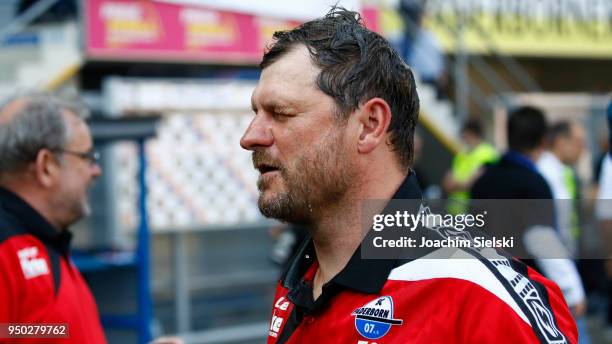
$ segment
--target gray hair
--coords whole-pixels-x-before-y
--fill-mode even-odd
[[[65,100],[49,94],[41,93],[32,93],[12,97],[4,101],[0,106],[0,112],[7,106],[15,101],[24,100],[23,106],[14,113],[5,121],[0,121],[0,174],[18,171],[29,163],[34,161],[41,149],[58,150],[63,149],[69,141],[71,135],[63,114],[68,111],[83,119],[88,116],[87,110],[78,103]]]

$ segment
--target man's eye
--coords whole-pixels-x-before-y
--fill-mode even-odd
[[[272,115],[275,119],[284,120],[288,119],[288,118],[292,116],[287,115],[289,114],[278,112],[273,112]]]

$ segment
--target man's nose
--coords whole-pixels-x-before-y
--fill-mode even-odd
[[[102,173],[102,171],[101,167],[98,163],[94,163],[91,167],[91,173],[94,178],[95,178],[99,177]]]
[[[256,148],[265,147],[272,145],[273,141],[273,137],[271,128],[257,115],[252,121],[241,138],[240,143],[241,147],[247,150],[255,150]]]

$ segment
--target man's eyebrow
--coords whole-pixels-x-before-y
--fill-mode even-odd
[[[257,113],[258,110],[262,108],[274,112],[291,112],[297,108],[292,102],[283,100],[281,101],[275,99],[271,99],[267,100],[265,99],[261,101],[256,104],[255,100],[251,99],[251,108],[253,112]]]
[[[272,100],[273,101],[268,101],[261,104],[264,108],[279,112],[285,110],[290,109],[294,109],[295,107],[292,103],[288,102],[280,102]]]

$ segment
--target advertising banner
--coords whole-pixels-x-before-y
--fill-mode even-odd
[[[234,64],[255,64],[260,61],[264,48],[271,39],[274,31],[290,29],[300,24],[298,20],[267,17],[238,12],[207,8],[203,6],[140,0],[87,0],[85,8],[85,43],[87,56],[91,59],[110,60],[119,60],[185,62]],[[376,29],[376,11],[369,9],[364,12],[364,17],[371,28]]]
[[[127,60],[149,60],[225,63],[257,63],[261,58],[262,51],[274,31],[295,27],[299,22],[262,18],[240,13],[207,9],[195,6],[188,6],[148,1],[122,0],[88,0],[86,8],[86,50],[88,57],[96,59]]]
[[[310,0],[306,1],[294,0],[267,0],[263,1],[243,0],[155,0],[155,1],[187,5],[200,5],[211,9],[226,10],[252,14],[267,17],[271,17],[304,21],[310,20],[321,16],[329,10],[334,5],[343,7],[350,10],[361,12],[361,1],[357,0]]]
[[[456,51],[458,44],[458,37],[462,36],[461,43],[470,53],[486,54],[492,51],[505,54],[529,56],[612,58],[612,2],[608,0],[542,0],[538,1],[516,0],[476,0],[472,1],[452,0],[432,0],[427,2],[425,25],[436,35],[444,49],[449,52]]]

